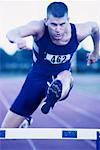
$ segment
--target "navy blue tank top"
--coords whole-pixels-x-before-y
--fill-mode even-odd
[[[34,60],[33,67],[33,71],[36,72],[41,73],[47,75],[56,75],[60,72],[66,70],[70,70],[71,64],[71,59],[77,48],[79,43],[78,44],[77,38],[75,25],[74,24],[70,24],[71,26],[71,37],[69,42],[65,45],[57,45],[53,43],[51,39],[49,33],[48,28],[49,27],[45,26],[45,30],[44,34],[39,40],[35,41],[34,45],[33,46],[33,62]]]

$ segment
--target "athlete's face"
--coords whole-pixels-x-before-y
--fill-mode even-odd
[[[46,21],[46,25],[48,26],[49,33],[52,38],[56,40],[59,40],[63,38],[65,32],[66,34],[67,31],[67,27],[69,24],[69,20],[67,14],[64,15],[66,16],[58,18],[53,16],[53,15],[50,14]]]

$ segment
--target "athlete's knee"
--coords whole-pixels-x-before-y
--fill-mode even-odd
[[[72,76],[70,71],[66,70],[65,70],[61,72],[57,75],[57,79],[62,81],[66,79],[70,79]]]
[[[69,87],[70,87],[71,82],[73,82],[73,79],[70,71],[65,70],[65,71],[62,72],[58,74],[58,75],[56,79],[61,81],[62,85],[62,88],[65,89]]]

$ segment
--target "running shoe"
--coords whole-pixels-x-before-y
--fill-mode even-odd
[[[30,117],[25,118],[25,120],[21,123],[20,128],[27,128],[33,123],[33,119],[30,115]]]
[[[48,89],[47,94],[47,96],[45,100],[45,103],[41,108],[42,113],[47,114],[50,110],[50,108],[54,109],[53,108],[56,102],[60,99],[62,91],[62,84],[60,80],[55,80]]]

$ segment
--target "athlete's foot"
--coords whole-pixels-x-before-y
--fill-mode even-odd
[[[21,124],[19,128],[27,128],[32,124],[33,120],[34,119],[30,116],[31,117],[26,118]]]
[[[45,114],[47,114],[50,110],[50,108],[54,109],[53,108],[55,104],[59,99],[61,97],[62,89],[62,84],[60,80],[55,80],[48,89],[47,93],[47,97],[45,101],[45,104],[42,106],[41,111]]]

